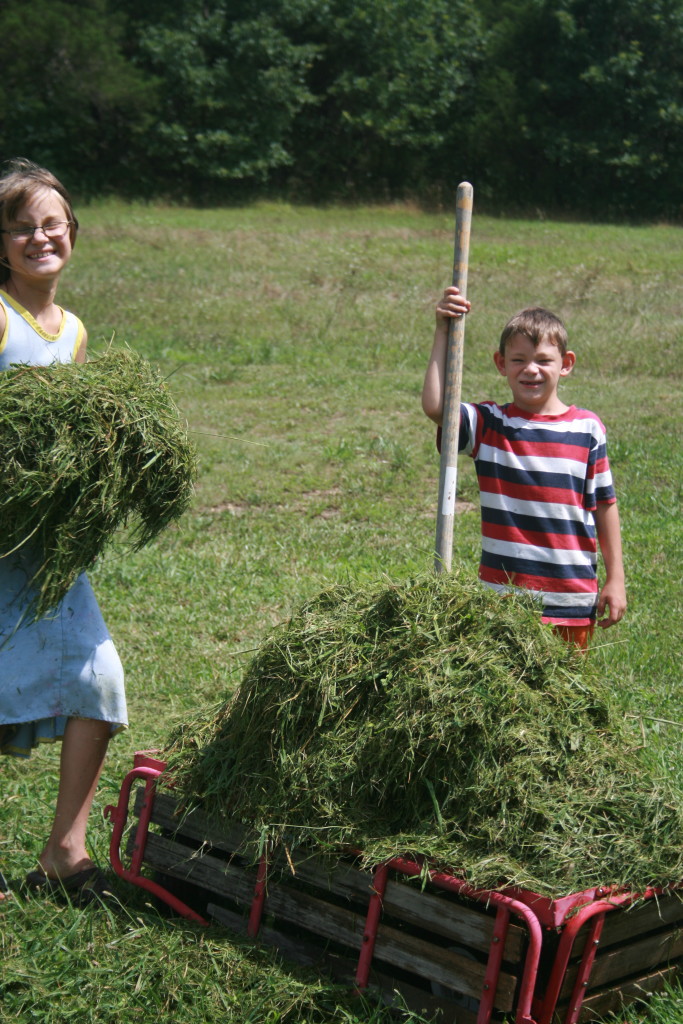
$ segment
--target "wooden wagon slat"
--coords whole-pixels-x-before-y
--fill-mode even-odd
[[[480,998],[485,978],[486,967],[452,950],[448,950],[384,925],[380,925],[375,946],[375,957],[403,969],[472,997]],[[517,980],[515,976],[500,972],[493,1005],[504,1011],[512,1009]]]
[[[589,980],[588,989],[592,990],[608,983],[626,979],[641,971],[651,971],[668,966],[670,962],[683,955],[683,932],[676,927],[666,932],[656,934],[598,955],[594,961]],[[578,964],[568,968],[559,998],[566,998],[571,994],[578,970]]]
[[[405,932],[380,924],[374,950],[375,958],[476,998],[480,996],[485,978],[485,965]],[[266,901],[266,912],[283,918],[292,924],[310,931],[315,935],[348,945],[357,950],[361,948],[365,919],[365,907],[362,914],[329,904],[315,896],[271,881],[268,885]],[[501,972],[497,988],[495,1004],[502,1010],[511,1010],[516,983],[515,977]]]
[[[381,925],[375,947],[375,958],[479,999],[484,982],[485,965],[401,931]],[[253,893],[254,878],[243,870],[199,850],[195,851],[169,840],[150,833],[144,860],[150,867],[227,897],[246,906],[250,904]],[[267,896],[267,912],[283,918],[296,926],[312,932],[315,936],[350,946],[354,951],[361,948],[365,915],[326,902],[305,892],[270,881]],[[501,971],[495,996],[495,1005],[505,1012],[512,1008],[517,978]]]
[[[181,812],[175,799],[164,792],[156,792],[151,821],[170,832],[185,836],[194,841],[231,854],[238,849],[250,838],[257,836],[256,832],[248,830],[245,826],[232,822],[218,822],[198,809],[185,813]],[[140,789],[136,794],[133,813],[138,816],[145,793]]]
[[[362,913],[329,903],[302,890],[294,890],[270,881],[267,886],[265,913],[274,915],[296,926],[312,932],[316,936],[347,945],[357,951],[361,948],[365,915],[365,908]]]
[[[579,1016],[579,1024],[583,1024],[611,1013],[619,1013],[625,1005],[639,999],[647,1000],[649,996],[662,989],[669,982],[673,981],[678,973],[677,968],[671,967],[632,980],[617,987],[593,994],[588,995],[582,1004]],[[565,1020],[566,1004],[560,1013],[558,1008],[558,1020]]]
[[[149,867],[184,882],[188,882],[217,894],[228,897],[240,905],[249,906],[253,898],[254,888],[254,879],[248,876],[243,870],[211,856],[199,851],[192,850],[168,839],[150,833],[147,840],[145,862]]]
[[[373,971],[371,978],[371,989],[380,993],[388,1005],[404,1005],[419,1013],[433,1015],[440,1011],[439,1020],[444,1024],[476,1024],[477,1015],[446,998],[440,997],[407,982],[403,978],[397,979],[381,971]],[[325,953],[318,944],[303,941],[268,925],[261,929],[258,939],[267,945],[273,946],[289,960],[304,966],[318,968],[323,967],[336,980],[346,982],[353,977],[356,965],[354,961],[335,954]],[[209,904],[206,911],[212,919],[240,934],[246,934],[245,919],[214,904]]]
[[[295,878],[303,881],[307,881],[347,899],[354,895],[367,901],[372,891],[373,877],[371,872],[363,872],[346,865],[339,865],[332,876],[325,866],[316,866],[310,862],[310,857],[295,863]],[[215,837],[207,835],[204,826],[190,815],[180,823],[172,812],[172,805],[164,801],[160,813],[153,813],[152,822],[172,833],[172,841],[182,850],[184,840],[190,840],[193,846],[185,846],[186,850],[196,852],[195,844],[201,843],[202,856],[210,855],[214,849],[235,857],[235,847],[227,843],[224,836],[220,843],[213,841]],[[283,856],[281,861],[291,875],[289,864]],[[225,864],[229,862],[221,858],[216,858],[217,864]],[[231,833],[234,838],[238,833],[237,827]],[[129,852],[133,840],[129,838]],[[193,852],[188,852],[187,856],[192,856]],[[253,865],[254,872],[257,866]]]
[[[419,883],[412,885],[389,880],[383,900],[383,913],[399,917],[402,921],[487,954],[492,941],[495,919],[493,915],[418,888]],[[372,874],[341,863],[333,868],[312,859],[299,862],[294,855],[293,860],[297,878],[344,896],[351,891],[365,898],[371,893],[373,884]],[[508,961],[519,961],[523,952],[525,936],[523,929],[513,923],[509,927],[504,957]]]
[[[650,898],[646,901],[632,907],[610,911],[606,914],[605,921],[600,940],[600,949],[621,942],[628,942],[639,936],[679,921],[683,921],[683,901],[676,893],[659,897]],[[583,951],[588,931],[582,929],[573,946],[572,957],[580,955]]]
[[[387,886],[383,906],[385,913],[393,914],[416,926],[422,927],[484,953],[488,953],[493,938],[495,919],[494,915],[442,898],[433,896],[426,892],[402,883],[390,881]],[[503,959],[517,963],[521,958],[525,943],[525,930],[512,922],[508,925],[508,932]]]
[[[211,894],[224,896],[248,908],[253,897],[255,876],[207,854],[199,852],[189,853],[179,844],[167,839],[150,834],[145,858],[145,862],[151,867],[206,889]],[[290,892],[274,883],[269,883],[267,895],[267,912],[275,914],[307,930],[313,930],[319,937],[340,942],[358,950],[362,942],[364,915],[317,899],[304,892]]]
[[[160,795],[156,799],[151,821],[170,832],[181,841],[185,839],[204,845],[209,853],[212,849],[231,855],[241,856],[239,851],[249,834],[243,826],[226,824],[224,831],[217,832],[215,823],[212,830],[207,826],[205,816],[196,810],[181,819],[174,812],[175,805],[170,798]],[[297,851],[288,859],[282,854],[272,869],[284,868],[291,873],[290,862],[295,866],[295,877],[328,890],[348,899],[352,894],[367,900],[372,890],[373,882],[372,873],[341,863],[334,870],[323,863],[316,863],[310,854],[303,856]]]
[[[355,976],[356,960],[331,952],[319,943],[304,940],[298,935],[294,936],[269,925],[263,925],[259,933],[259,942],[276,948],[277,952],[293,963],[318,970],[322,969],[336,981],[347,984]],[[409,985],[401,978],[400,985],[401,1001],[411,1009],[433,1013],[441,1009],[441,1024],[455,1024],[453,1001],[434,996],[422,989]],[[246,918],[209,902],[206,910],[209,917],[238,934],[246,935]],[[397,1004],[397,979],[376,971],[372,973],[371,986],[373,991],[379,993],[387,1004]],[[476,1016],[470,1012],[457,1008],[457,1024],[476,1024]]]
[[[484,953],[488,953],[493,935],[495,916],[399,882],[389,881],[383,902],[384,913],[396,915],[407,922]],[[151,820],[157,825],[195,842],[200,842],[227,853],[233,853],[247,837],[247,828],[226,822],[224,831],[217,832],[215,823],[211,826],[202,811],[193,811],[183,818],[177,814],[177,804],[167,794],[159,793],[156,798]],[[339,861],[334,867],[311,856],[295,851],[291,858],[297,878],[346,898],[352,893],[367,900],[373,885],[372,873]],[[519,962],[526,942],[524,929],[511,922],[507,935],[504,956],[506,961]],[[135,805],[139,813],[140,793]]]
[[[336,953],[330,954],[322,944],[304,940],[298,935],[289,934],[268,924],[263,924],[259,932],[258,942],[273,947],[289,960],[305,966],[318,968],[323,965],[333,977],[347,981],[355,975],[356,959]],[[209,903],[206,910],[209,917],[237,934],[246,936],[247,918],[241,915],[215,904]]]
[[[283,869],[299,881],[347,899],[353,896],[364,901],[368,899],[373,890],[374,881],[372,872],[360,869],[354,865],[340,861],[336,865],[316,859],[310,854],[303,855],[297,850],[290,854],[288,860],[281,852],[274,866],[276,870]],[[293,875],[291,869],[292,865],[294,869]]]

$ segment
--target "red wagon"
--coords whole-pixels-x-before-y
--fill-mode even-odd
[[[214,825],[200,810],[181,816],[172,796],[156,789],[166,764],[147,753],[139,753],[122,786],[117,806],[106,809],[114,825],[110,850],[112,867],[119,876],[149,892],[176,912],[198,923],[213,921],[279,949],[290,960],[321,967],[361,989],[371,986],[391,1001],[397,991],[408,1006],[425,1013],[441,1010],[443,1021],[471,1024],[514,1018],[516,1024],[586,1021],[653,993],[675,975],[683,950],[683,904],[676,890],[629,893],[597,888],[552,901],[528,890],[476,890],[452,874],[426,870],[426,864],[403,858],[389,859],[371,872],[360,868],[358,858],[343,856],[334,867],[310,854],[278,852],[254,865],[241,856],[247,829],[237,824]],[[133,819],[124,857],[121,848],[130,815]]]

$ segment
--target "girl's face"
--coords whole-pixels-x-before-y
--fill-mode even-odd
[[[11,277],[17,277],[26,282],[51,282],[59,275],[71,256],[72,246],[68,213],[60,196],[54,190],[46,188],[38,191],[19,208],[10,223],[3,220],[2,227],[5,233],[0,235],[3,259],[9,267]],[[53,229],[49,238],[44,228]],[[15,237],[7,231],[18,231],[19,235]],[[56,229],[58,224],[64,229],[61,233]],[[31,234],[33,228],[38,229]]]

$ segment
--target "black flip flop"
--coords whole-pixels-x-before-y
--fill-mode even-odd
[[[65,895],[80,905],[105,900],[113,895],[109,881],[99,868],[92,866],[64,878],[52,879],[38,869],[28,873],[25,880],[26,887],[36,893],[51,895]]]

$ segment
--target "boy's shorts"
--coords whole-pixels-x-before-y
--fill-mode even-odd
[[[580,626],[562,625],[553,624],[553,629],[566,641],[574,644],[581,649],[587,649],[589,640],[594,630],[594,624]]]

